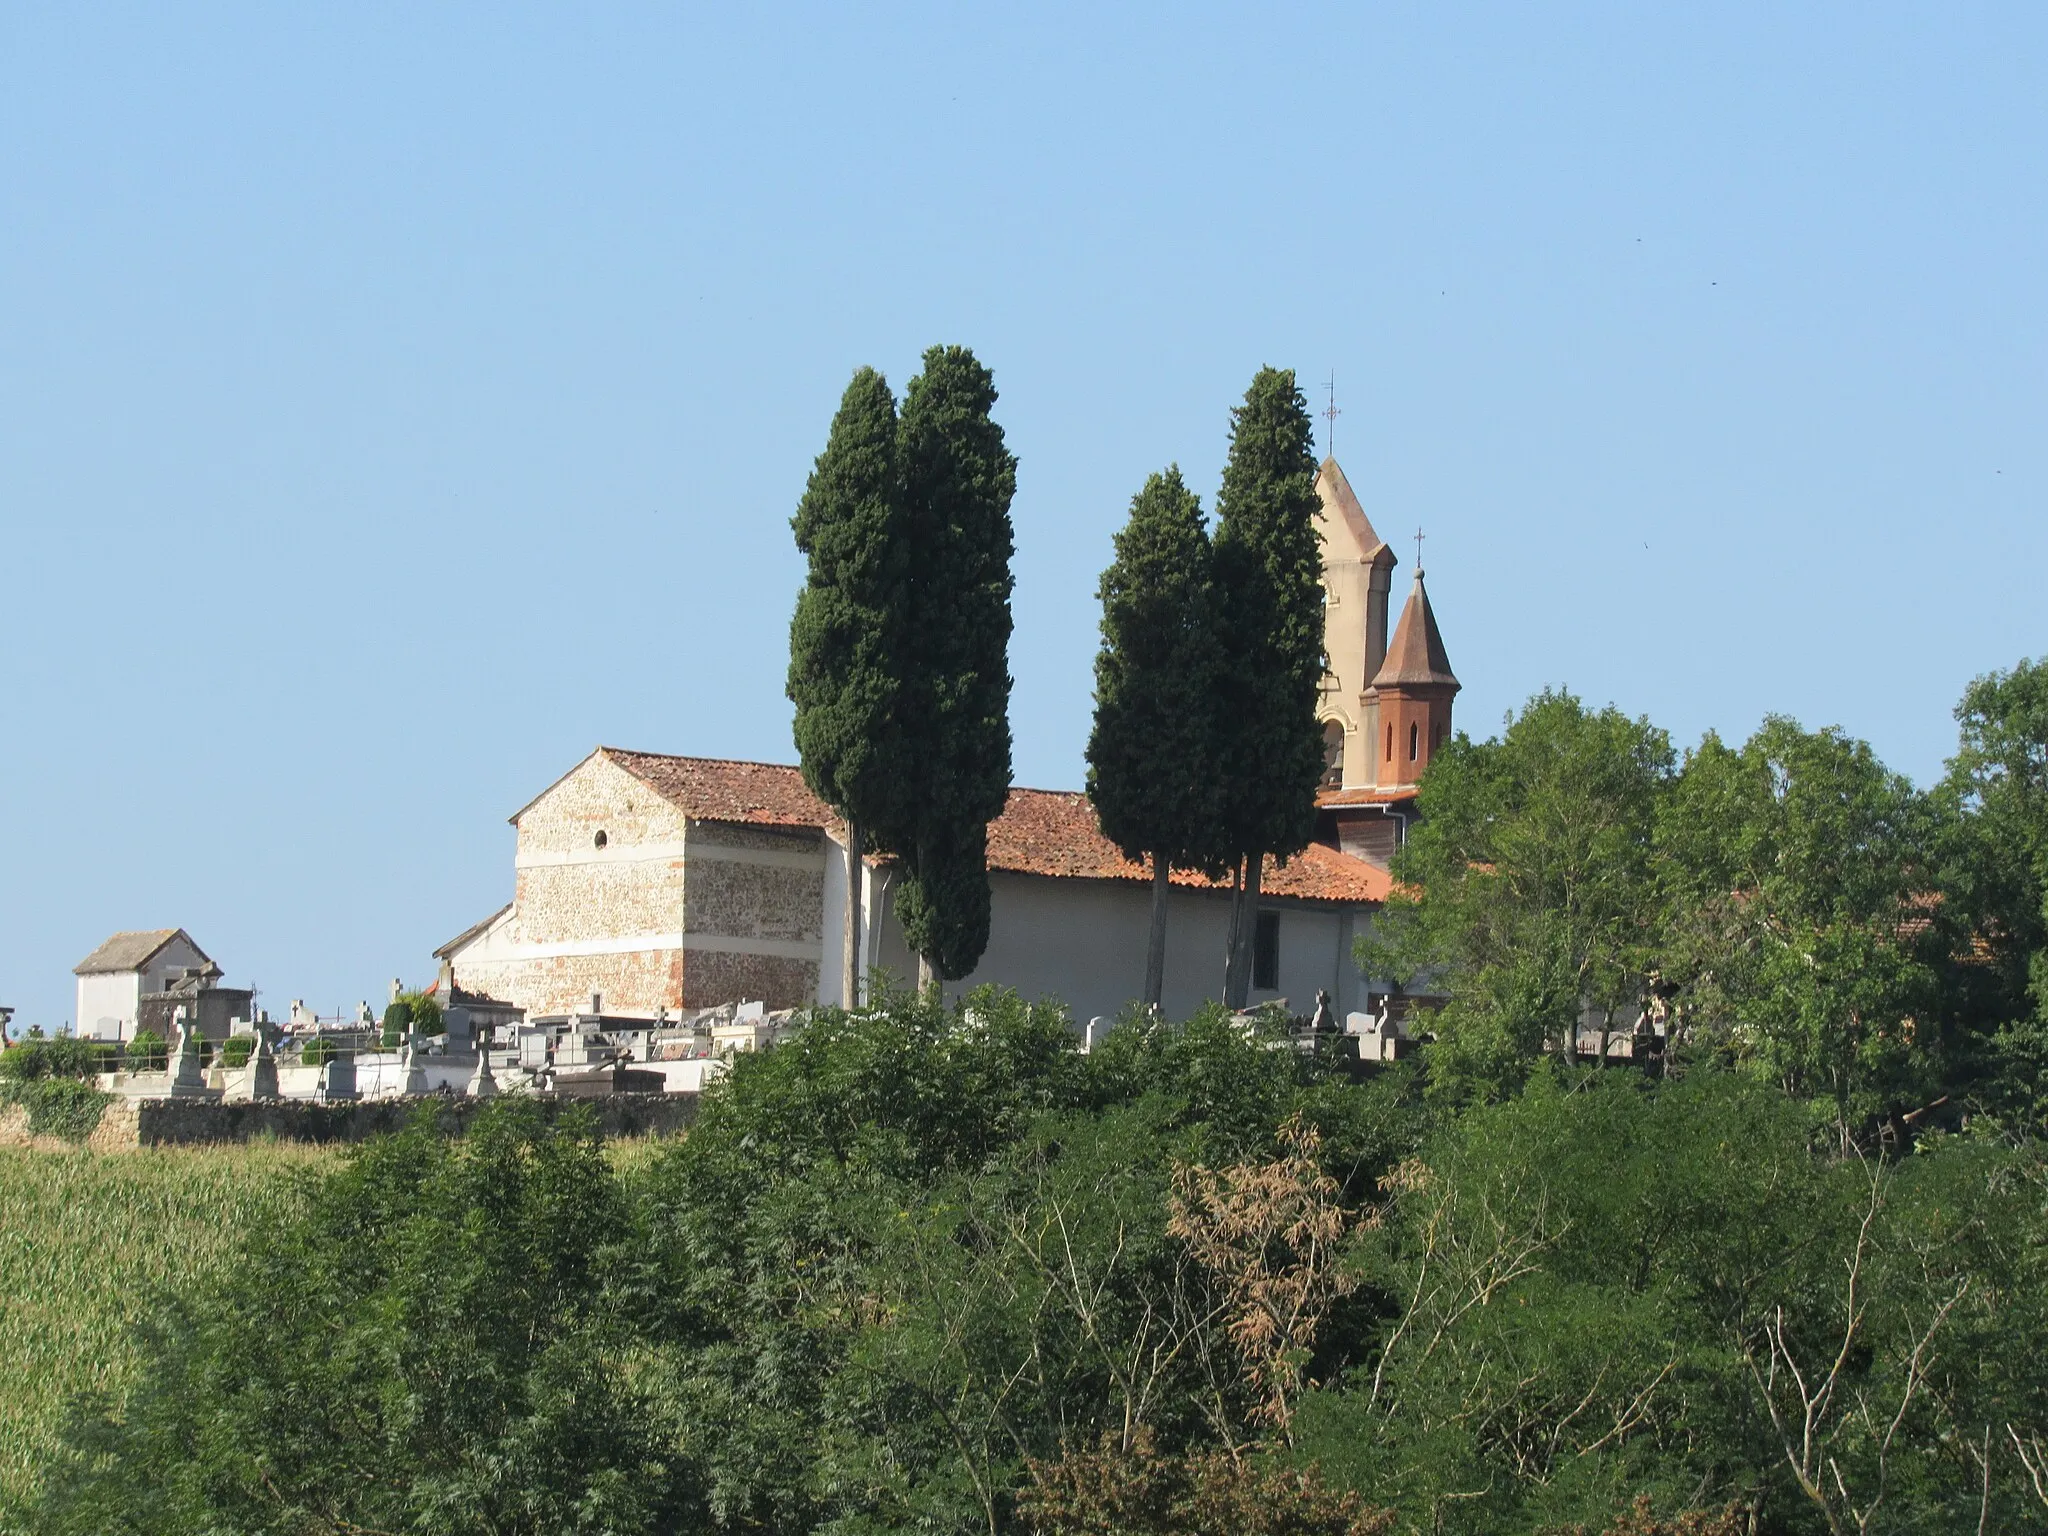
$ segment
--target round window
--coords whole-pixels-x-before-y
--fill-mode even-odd
[[[600,829],[595,833],[594,846],[598,849],[604,849],[608,843],[608,836],[605,830]]]

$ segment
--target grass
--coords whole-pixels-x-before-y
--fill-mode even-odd
[[[0,1511],[30,1492],[38,1459],[55,1444],[68,1399],[81,1392],[122,1392],[136,1364],[131,1325],[164,1294],[202,1295],[210,1279],[233,1262],[242,1233],[257,1219],[290,1207],[298,1199],[300,1173],[336,1166],[341,1148],[257,1141],[246,1145],[147,1149],[103,1154],[0,1148]],[[661,1146],[661,1138],[627,1138],[609,1144],[609,1156],[620,1171],[636,1170]]]
[[[105,1154],[0,1149],[0,1414],[0,1509],[29,1491],[36,1461],[54,1442],[68,1397],[82,1391],[122,1391],[136,1365],[130,1325],[157,1299],[175,1288],[189,1297],[232,1261],[240,1235],[253,1219],[290,1205],[297,1197],[297,1172],[333,1164],[335,1151],[298,1144],[254,1143],[245,1146],[153,1149]]]

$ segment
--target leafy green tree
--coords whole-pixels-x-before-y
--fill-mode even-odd
[[[1132,502],[1129,521],[1115,537],[1115,559],[1100,582],[1102,645],[1096,660],[1095,718],[1088,746],[1088,793],[1105,833],[1131,860],[1151,862],[1154,892],[1142,1001],[1156,1006],[1162,995],[1170,870],[1203,866],[1214,858],[1222,779],[1214,760],[1214,695],[1222,669],[1209,541],[1199,503],[1174,466],[1150,477]]]
[[[914,781],[911,720],[899,710],[905,662],[905,591],[911,551],[905,536],[895,400],[883,376],[865,367],[849,382],[793,520],[796,543],[810,563],[791,626],[788,694],[795,705],[794,731],[802,771],[812,790],[847,821],[849,882],[842,964],[842,994],[851,1006],[858,999],[861,866],[865,832],[874,826],[901,827],[911,819],[903,790]]]
[[[2031,1127],[2048,1124],[2048,662],[2026,662],[1973,681],[1957,709],[1961,742],[1935,797],[1942,831],[1939,917],[1947,956],[1943,983],[1972,1056],[1973,1096]]]
[[[997,395],[991,373],[964,346],[931,347],[907,390],[898,427],[904,538],[915,557],[905,603],[901,709],[915,740],[902,760],[909,771],[906,818],[886,824],[885,841],[903,860],[897,910],[924,979],[965,975],[977,963],[987,941],[989,897],[985,859],[985,828],[1004,808],[1010,784],[1012,746],[1008,719],[1013,535],[1009,512],[1017,467],[991,414]]]
[[[1323,769],[1323,747],[1314,709],[1324,665],[1320,544],[1314,521],[1318,506],[1312,424],[1293,371],[1264,368],[1255,376],[1242,405],[1233,409],[1230,451],[1219,496],[1214,556],[1225,665],[1213,698],[1219,782],[1223,793],[1216,862],[1237,869],[1225,1003],[1242,1008],[1249,990],[1252,936],[1265,855],[1284,860],[1306,847],[1315,832],[1315,794]]]
[[[1663,967],[1678,992],[1678,1027],[1695,1042],[1726,1050],[1798,1096],[1829,1101],[1841,1126],[1905,1100],[1933,1097],[1941,1050],[1929,902],[1933,879],[1925,805],[1907,781],[1883,768],[1867,745],[1831,729],[1808,733],[1789,720],[1772,718],[1737,752],[1709,735],[1689,757],[1665,809],[1658,835],[1670,921]]]
[[[1528,702],[1497,741],[1474,744],[1462,735],[1445,744],[1424,777],[1417,802],[1421,817],[1395,862],[1398,887],[1359,955],[1369,973],[1410,981],[1420,978],[1450,998],[1432,1023],[1439,1041],[1430,1048],[1431,1091],[1444,1096],[1497,1096],[1512,1088],[1547,1043],[1566,1064],[1574,1061],[1580,1021],[1590,1007],[1602,1032],[1597,1060],[1604,1062],[1609,1021],[1627,1025],[1657,959],[1659,894],[1652,846],[1660,805],[1670,790],[1674,755],[1664,732],[1611,708],[1592,712],[1569,693],[1544,692]]]
[[[386,1050],[397,1048],[411,1030],[414,1021],[413,1004],[406,998],[402,996],[389,1003],[383,1014],[381,1023],[380,1044]]]

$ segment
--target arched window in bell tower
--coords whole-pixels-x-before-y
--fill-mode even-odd
[[[1323,725],[1323,787],[1341,788],[1343,783],[1345,728],[1341,720],[1329,719]]]

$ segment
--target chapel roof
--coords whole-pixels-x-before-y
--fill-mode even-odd
[[[1452,671],[1424,584],[1423,571],[1418,567],[1411,592],[1405,604],[1379,673],[1372,680],[1372,687],[1436,685],[1456,689],[1461,686]]]
[[[669,756],[601,747],[600,751],[692,818],[764,825],[830,827],[840,821],[809,789],[794,766]],[[1102,832],[1092,804],[1082,792],[1012,788],[1002,813],[988,828],[988,865],[991,870],[1054,877],[1150,882],[1149,869],[1126,858]],[[1320,844],[1313,844],[1282,867],[1269,858],[1262,876],[1262,894],[1279,898],[1352,902],[1383,902],[1391,888],[1387,875],[1377,867]],[[1228,881],[1212,881],[1196,872],[1175,870],[1171,883],[1184,887],[1228,889]]]
[[[74,974],[81,975],[138,971],[175,939],[182,938],[204,961],[211,961],[180,927],[160,930],[122,931],[112,935],[74,967]]]

